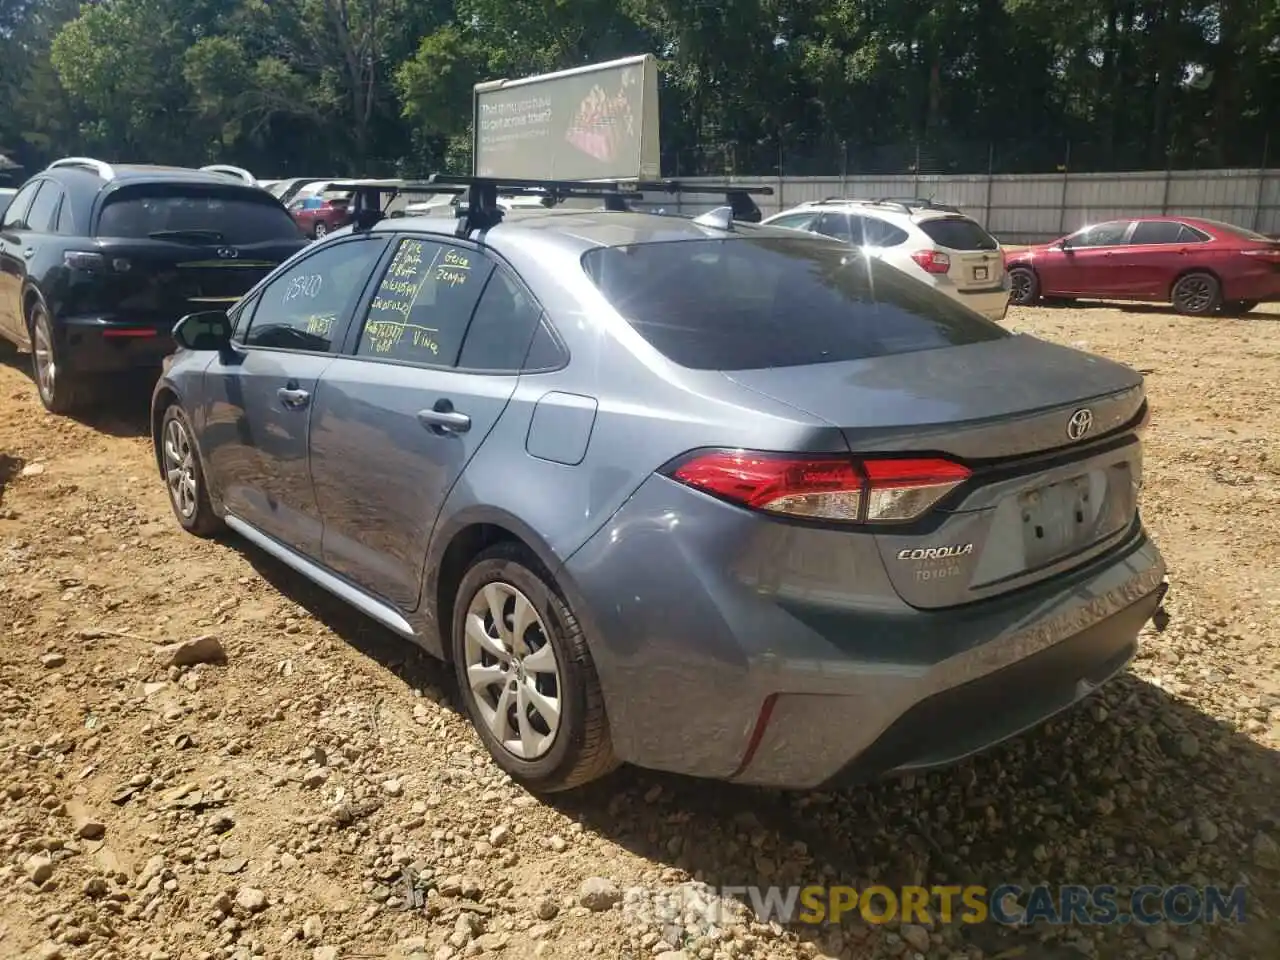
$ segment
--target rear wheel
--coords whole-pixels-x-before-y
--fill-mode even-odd
[[[1010,299],[1011,303],[1018,305],[1031,305],[1039,299],[1039,288],[1038,279],[1032,269],[1025,267],[1014,267],[1009,271],[1011,288]]]
[[[471,720],[498,766],[529,790],[540,793],[567,790],[604,776],[619,764],[613,753],[601,687],[582,630],[542,564],[522,545],[503,542],[483,552],[463,577],[455,601],[452,629],[452,653],[460,689]]]
[[[1216,311],[1221,303],[1220,285],[1215,277],[1210,274],[1202,272],[1192,272],[1176,280],[1171,292],[1171,300],[1176,311],[1183,315],[1200,316]]]
[[[30,336],[32,347],[32,372],[42,404],[52,413],[63,415],[71,413],[82,407],[88,399],[89,390],[86,385],[75,383],[63,365],[63,358],[54,335],[52,322],[47,310],[39,301],[31,306],[28,316]]]

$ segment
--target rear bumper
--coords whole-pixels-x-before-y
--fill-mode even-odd
[[[955,289],[945,290],[950,293],[961,303],[988,318],[998,322],[1004,319],[1008,311],[1010,292],[1007,273],[1003,283],[1000,287],[976,291],[967,291]]]
[[[168,327],[148,322],[137,322],[108,315],[60,319],[58,326],[63,365],[71,372],[89,374],[125,373],[136,370],[159,370],[164,358],[177,348]]]
[[[812,788],[835,780],[944,764],[1005,739],[1071,705],[1121,668],[1133,654],[1138,632],[1157,607],[1166,567],[1157,548],[1137,523],[1120,545],[1080,567],[996,598],[933,612],[910,607],[896,595],[875,545],[856,535],[766,520],[656,476],[645,483],[609,523],[565,564],[562,581],[590,639],[618,755],[636,765],[691,775],[785,788]]]

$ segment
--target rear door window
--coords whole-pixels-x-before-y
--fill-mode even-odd
[[[1010,335],[1005,329],[904,273],[856,250],[805,237],[756,236],[721,240],[694,240],[596,248],[583,255],[584,270],[617,310],[649,344],[673,362],[693,369],[740,370],[847,361],[999,339]]]
[[[214,188],[159,185],[142,190],[123,188],[108,198],[100,214],[97,230],[97,236],[123,239],[205,238],[210,242],[240,246],[266,242],[298,239],[300,235],[297,225],[280,204],[264,192],[259,196],[247,191],[227,191]]]
[[[816,232],[832,238],[848,242],[853,239],[850,223],[850,218],[848,214],[843,212],[828,212],[821,215],[815,228]]]
[[[997,241],[975,221],[964,217],[925,219],[916,225],[939,246],[949,249],[962,251],[979,250],[996,250],[999,246]]]
[[[37,233],[47,233],[52,232],[54,215],[63,196],[63,189],[52,181],[46,181],[36,196],[25,219],[27,230]]]
[[[808,212],[796,213],[778,217],[767,225],[799,230],[806,230],[811,229],[817,215],[813,210]]]

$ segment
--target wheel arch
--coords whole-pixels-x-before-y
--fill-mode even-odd
[[[542,536],[526,523],[505,510],[489,507],[477,507],[452,517],[434,534],[428,553],[421,611],[437,625],[438,655],[447,662],[453,660],[450,638],[456,594],[462,579],[475,557],[496,543],[511,542],[527,548],[541,563],[577,616],[580,608],[571,584],[566,584],[561,561]]]
[[[1192,274],[1202,273],[1211,276],[1218,284],[1220,297],[1224,300],[1231,299],[1227,296],[1225,283],[1221,274],[1210,266],[1189,266],[1178,271],[1171,282],[1167,292],[1170,302],[1172,301],[1173,290],[1182,279]]]

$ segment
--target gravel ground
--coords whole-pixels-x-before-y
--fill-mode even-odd
[[[45,416],[19,360],[0,363],[0,956],[134,960],[178,958],[585,957],[731,960],[830,957],[1074,958],[1087,957],[1261,958],[1280,954],[1280,512],[1280,422],[1273,403],[1280,370],[1280,310],[1241,320],[1184,320],[1154,309],[1074,306],[1012,311],[1009,326],[1123,360],[1147,372],[1154,411],[1148,446],[1144,512],[1171,565],[1170,629],[1150,632],[1134,668],[1077,711],[953,770],[837,793],[776,794],[625,770],[581,793],[547,802],[523,794],[492,765],[456,709],[449,673],[240,541],[202,542],[179,532],[151,464],[141,395],[89,424]],[[729,909],[715,926],[639,908],[642,891],[697,897],[705,884],[1044,883],[1248,885],[1248,923],[1194,927],[866,926],[787,929]],[[413,899],[400,883],[407,866],[420,883]]]

